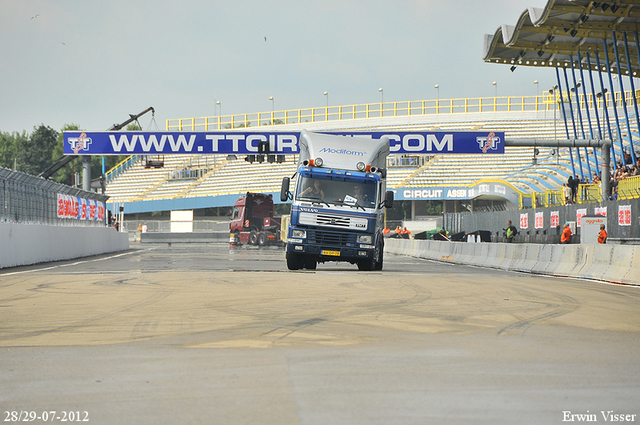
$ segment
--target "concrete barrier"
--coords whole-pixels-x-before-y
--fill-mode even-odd
[[[0,268],[34,264],[44,262],[65,260],[125,250],[129,249],[128,233],[118,233],[113,227],[97,227],[55,226],[39,224],[7,223],[0,223]]]
[[[179,232],[165,233],[152,232],[140,233],[140,243],[229,243],[230,233],[226,231],[224,232],[187,232],[183,233]]]
[[[388,239],[385,245],[385,250],[390,253],[455,263],[550,275],[595,279],[611,282],[640,285],[640,245],[602,245],[580,244],[561,245],[555,244],[521,244],[449,242],[422,240]]]

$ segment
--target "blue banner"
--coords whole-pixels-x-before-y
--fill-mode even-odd
[[[64,155],[133,155],[202,154],[258,154],[261,146],[268,147],[268,154],[299,154],[298,146],[299,132],[243,132],[229,131],[191,132],[91,132],[65,131],[64,136]],[[377,132],[322,132],[339,135],[364,137],[379,139],[384,136],[390,137],[390,154],[504,154],[504,132]]]

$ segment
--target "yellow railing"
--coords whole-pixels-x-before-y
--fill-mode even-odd
[[[521,96],[424,100],[334,106],[242,114],[188,118],[168,119],[166,123],[166,131],[203,131],[266,126],[282,124],[296,124],[369,118],[485,112],[553,111],[560,98],[559,93],[547,94],[536,96]],[[590,95],[585,96],[580,94],[577,98],[581,108],[603,108],[603,100]],[[625,98],[628,106],[632,104],[633,92],[625,91]],[[613,101],[611,93],[606,93],[606,107],[613,107]],[[616,106],[621,107],[623,102],[620,93],[616,93]],[[568,103],[568,97],[563,92],[563,102]],[[636,90],[636,96],[640,96],[640,90]],[[575,94],[571,101],[575,103]]]
[[[296,124],[357,119],[424,115],[504,111],[509,112],[554,110],[553,103],[545,100],[545,96],[519,96],[511,97],[470,98],[391,102],[336,106],[230,115],[191,118],[169,119],[166,125],[167,131],[198,131],[219,130],[232,128],[255,127],[283,124]]]
[[[632,176],[634,177],[629,177],[618,182],[618,187],[617,191],[618,195],[618,199],[625,199],[640,198],[640,176]]]
[[[532,193],[532,205],[535,207],[542,207],[566,205],[563,193],[563,189],[552,189],[544,191]],[[640,198],[640,176],[635,176],[618,181],[617,189],[613,189],[614,193],[617,193],[617,199],[625,199]],[[579,186],[576,198],[576,203],[581,204],[601,201],[601,189],[599,184],[583,184]]]
[[[131,165],[135,162],[139,155],[130,155],[106,172],[105,178],[107,183],[114,178],[119,174],[127,169]]]

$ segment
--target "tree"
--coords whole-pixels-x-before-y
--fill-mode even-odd
[[[38,128],[34,127],[34,131],[31,136],[20,141],[23,142],[17,148],[16,158],[18,170],[33,175],[37,175],[53,164],[52,155],[57,143],[58,132],[42,123]]]
[[[22,145],[24,140],[29,138],[24,130],[22,134],[16,133],[0,133],[0,166],[7,168],[14,168],[18,147]]]

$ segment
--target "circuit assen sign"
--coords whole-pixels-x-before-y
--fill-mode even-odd
[[[258,154],[260,142],[268,143],[270,154],[299,154],[298,143],[300,132],[244,132],[228,131],[192,132],[91,132],[65,131],[64,136],[64,155],[133,155],[202,154]],[[337,135],[365,137],[376,139],[386,136],[390,141],[390,152],[394,154],[504,154],[504,132],[323,132]]]

